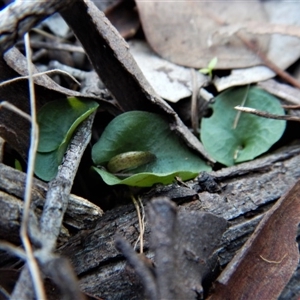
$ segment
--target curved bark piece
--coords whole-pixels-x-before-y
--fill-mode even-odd
[[[200,142],[188,129],[183,123],[173,109],[161,98],[157,95],[145,78],[129,51],[128,45],[100,10],[89,0],[85,1],[74,1],[72,6],[67,7],[61,14],[81,43],[93,66],[100,78],[119,103],[123,111],[136,110],[159,112],[166,116],[169,120],[171,128],[177,132],[187,143],[192,148],[199,152],[210,162],[215,162],[207,153]]]
[[[248,240],[241,250],[229,264],[217,280],[215,287],[217,291],[208,299],[212,300],[225,299],[277,299],[286,285],[289,281],[298,264],[299,258],[299,251],[296,241],[298,225],[300,222],[300,181],[299,180],[267,213],[256,229],[253,235]]]
[[[298,145],[281,150],[279,153],[208,174],[218,183],[219,188],[211,189],[212,185],[208,180],[209,185],[206,189],[201,175],[201,188],[198,180],[187,182],[184,187],[178,184],[158,188],[142,197],[146,204],[152,196],[159,197],[169,196],[175,202],[185,202],[182,209],[189,213],[201,210],[215,214],[228,220],[231,225],[224,234],[218,253],[221,266],[224,267],[232,258],[252,233],[264,214],[300,177],[299,169],[300,159],[300,149]],[[133,205],[119,207],[105,213],[103,217],[98,221],[95,228],[78,234],[69,240],[67,244],[60,248],[60,252],[69,257],[79,277],[81,289],[87,293],[101,298],[118,299],[143,299],[143,292],[141,282],[132,269],[127,266],[124,259],[118,252],[114,246],[115,239],[121,237],[133,245],[139,236],[137,217]],[[154,253],[149,250],[150,246],[149,226],[146,222],[146,227],[144,239],[144,248],[146,256],[152,260]],[[285,294],[291,295],[297,288],[297,280],[293,276],[295,284],[291,284]],[[198,195],[200,200],[195,200]]]
[[[9,5],[4,9],[0,13],[0,52],[1,56],[7,50],[15,44],[19,38],[20,38],[33,27],[48,16],[49,16],[64,8],[74,1],[70,0],[66,0],[62,1],[58,0],[54,0],[50,1],[16,1]]]

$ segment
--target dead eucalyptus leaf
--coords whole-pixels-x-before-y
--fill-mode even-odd
[[[284,70],[292,64],[299,58],[300,48],[300,41],[299,37],[295,36],[295,32],[296,26],[300,26],[299,12],[300,8],[300,2],[296,1],[267,1],[262,3],[268,15],[269,23],[274,26],[274,31],[281,29],[281,34],[272,34],[270,37],[269,49],[267,53],[268,59],[276,64],[280,68]],[[238,85],[244,85],[269,79],[275,76],[275,73],[265,66],[258,66],[250,68],[233,70],[231,75],[215,80],[215,85],[218,91],[221,91],[230,87]],[[289,32],[285,35],[283,34],[285,29],[294,33],[291,37]],[[293,25],[292,29],[287,26],[282,28],[278,25],[292,25]],[[259,36],[263,36],[258,33]]]
[[[217,30],[221,27],[236,23],[253,21],[262,22],[267,20],[267,16],[260,1],[242,2],[214,1],[173,1],[169,2],[147,1],[136,1],[142,25],[148,41],[152,48],[164,58],[181,65],[198,68],[205,68],[213,57],[218,57],[218,63],[216,68],[227,69],[254,66],[260,64],[261,62],[257,55],[247,48],[244,44],[237,36],[233,35],[227,37],[214,35]],[[266,52],[268,45],[268,38],[249,34],[244,35],[250,40],[255,39],[261,50]]]
[[[129,43],[130,47],[130,51],[144,75],[155,91],[161,97],[174,103],[178,102],[181,99],[191,96],[192,92],[192,80],[191,69],[181,66],[175,64],[163,59],[154,53],[148,45],[147,43],[139,41],[133,41]],[[197,72],[196,78],[198,86],[202,86],[207,80],[203,74]]]
[[[296,242],[297,232],[298,225],[300,221],[300,181],[297,181],[293,188],[275,204],[265,216],[258,226],[250,239],[246,243],[242,249],[229,264],[217,280],[215,291],[209,299],[211,300],[226,299],[277,299],[293,274],[298,264],[299,256],[298,246]]]
[[[200,142],[189,130],[184,124],[172,108],[161,98],[157,95],[140,70],[129,51],[128,45],[106,18],[91,1],[85,1],[75,1],[71,7],[61,12],[61,14],[81,43],[87,54],[95,70],[105,85],[118,102],[123,111],[137,110],[152,111],[159,112],[167,117],[170,123],[170,127],[182,137],[188,145],[200,153],[210,161],[214,161],[208,155]],[[82,30],[83,26],[87,30]],[[85,32],[89,32],[88,36]]]

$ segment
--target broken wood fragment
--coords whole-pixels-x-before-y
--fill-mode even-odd
[[[253,235],[247,241],[241,250],[228,265],[217,280],[215,284],[215,292],[211,295],[210,300],[227,299],[277,299],[284,288],[289,281],[298,264],[299,258],[299,253],[298,246],[296,242],[298,224],[300,223],[300,181],[297,181],[295,185],[268,211],[257,227]]]
[[[220,258],[221,267],[225,266],[233,257],[254,230],[264,214],[300,177],[299,169],[300,159],[300,149],[298,145],[283,149],[275,154],[269,155],[256,160],[210,173],[217,181],[221,188],[218,192],[210,193],[206,191],[197,193],[193,188],[197,184],[197,180],[186,182],[185,192],[191,195],[185,198],[181,193],[171,193],[168,187],[160,187],[161,195],[172,195],[172,200],[180,202],[183,210],[187,212],[204,211],[213,213],[229,221],[230,226],[224,234],[218,253]],[[133,299],[140,299],[144,296],[141,282],[135,272],[129,270],[124,259],[114,246],[115,239],[121,237],[133,245],[139,237],[138,222],[133,204],[119,207],[107,212],[97,223],[95,228],[78,234],[70,239],[67,244],[60,248],[60,252],[69,257],[80,279],[80,285],[82,290],[95,296],[105,298],[115,295],[120,298]],[[153,259],[155,254],[150,249],[150,227],[147,221],[144,239],[144,252],[147,257]],[[144,204],[149,202],[149,192],[145,198],[141,196]],[[159,192],[150,194],[159,197]],[[195,198],[195,192],[199,199]],[[291,286],[295,289],[296,285]]]

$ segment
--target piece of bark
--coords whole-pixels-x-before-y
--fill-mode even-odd
[[[63,257],[53,257],[43,268],[45,273],[47,274],[60,290],[60,294],[58,299],[57,295],[52,299],[57,299],[74,300],[72,299],[81,300],[85,300],[84,295],[80,292],[79,287],[76,276],[73,271],[72,267],[67,259]]]
[[[45,203],[37,231],[39,235],[39,244],[42,248],[38,251],[35,251],[35,255],[40,267],[43,271],[44,275],[51,274],[55,274],[49,268],[49,264],[52,264],[58,258],[52,253],[56,250],[57,241],[61,228],[64,215],[68,205],[68,201],[72,185],[83,154],[91,138],[91,130],[95,115],[95,111],[79,125],[69,144],[62,163],[59,168],[56,176],[49,184]],[[27,263],[23,268],[19,278],[14,288],[11,299],[16,300],[22,298],[25,289],[27,295],[25,299],[34,299],[33,279],[28,275],[28,268]],[[62,281],[56,282],[62,290],[66,290],[62,285],[71,283],[77,285],[72,269],[67,273],[61,274]],[[79,292],[75,299],[83,299]],[[75,295],[70,294],[70,300]]]
[[[221,190],[212,194],[205,192],[199,192],[199,200],[192,201],[194,196],[190,197],[189,201],[182,206],[188,211],[197,211],[202,210],[216,214],[230,221],[232,225],[226,232],[219,250],[222,266],[226,265],[252,232],[266,210],[300,178],[299,166],[300,162],[300,149],[298,145],[282,149],[279,153],[266,156],[266,157],[211,173],[219,183]],[[69,257],[80,279],[81,289],[89,294],[100,297],[112,299],[139,299],[143,297],[141,284],[137,276],[125,266],[125,262],[113,246],[115,238],[121,236],[133,245],[138,237],[138,222],[133,205],[119,207],[106,213],[99,221],[94,229],[82,232],[70,239],[68,243],[61,248],[60,252]],[[146,223],[146,230],[144,238],[144,247],[147,257],[153,258],[153,253],[149,250],[149,228]],[[191,187],[198,185],[197,180],[185,183]],[[176,194],[173,199],[176,202]]]
[[[139,277],[144,288],[144,293],[146,298],[150,300],[154,299],[158,299],[158,291],[157,284],[154,272],[154,267],[152,261],[145,256],[140,252],[139,256],[128,242],[121,238],[117,238],[115,243],[116,247],[125,257],[129,265],[133,268],[133,272],[135,272]]]
[[[21,37],[34,26],[48,16],[65,8],[73,1],[68,0],[60,1],[54,1],[46,2],[40,1],[35,3],[26,1],[24,2],[15,2],[9,5],[0,12],[0,82],[12,79],[20,75],[27,75],[27,64],[23,55],[13,48],[8,51],[17,41]],[[0,110],[0,134],[26,161],[28,152],[30,128],[30,123],[15,113],[4,108]],[[34,78],[35,85],[35,93],[37,110],[44,104],[54,99],[61,99],[67,96],[86,97],[86,95],[73,91],[71,91],[58,85],[46,75]],[[23,80],[1,86],[0,89],[0,96],[1,100],[5,100],[19,108],[24,112],[29,113],[29,103],[28,80]],[[109,111],[115,113],[119,112],[114,104],[93,95],[88,95],[90,97],[102,102],[103,106]],[[33,74],[38,71],[33,67]],[[13,118],[16,122],[10,122]]]
[[[208,213],[194,211],[190,213],[180,209],[178,211],[176,205],[167,198],[157,198],[152,200],[149,206],[149,217],[151,232],[151,248],[155,253],[155,268],[149,264],[149,262],[137,255],[127,242],[121,239],[117,239],[117,247],[124,255],[130,264],[138,274],[145,289],[146,295],[150,300],[163,299],[194,299],[198,297],[202,297],[203,290],[202,285],[202,281],[205,275],[210,272],[216,266],[216,257],[214,254],[214,250],[226,227],[226,222],[223,218],[217,217]]]
[[[72,5],[60,13],[72,30],[82,45],[94,68],[100,78],[118,102],[123,111],[138,110],[150,111],[163,114],[169,120],[171,129],[176,131],[186,142],[188,145],[203,155],[208,161],[215,162],[208,154],[201,143],[189,130],[183,123],[174,110],[162,99],[157,95],[145,78],[129,51],[128,45],[100,10],[89,0],[85,1],[74,1]],[[89,35],[85,34],[89,31]]]
[[[30,125],[29,121],[14,112],[4,108],[0,108],[0,136],[5,140],[25,159],[27,158],[28,149],[29,143]],[[21,82],[5,85],[0,87],[0,98],[7,101],[11,104],[17,107],[26,113],[30,113],[29,100],[28,81],[26,80],[19,81]],[[35,91],[37,99],[36,105],[38,109],[45,103],[51,99],[55,99],[59,94],[50,92],[46,95],[44,89],[36,86]],[[0,82],[17,77],[19,75],[8,66],[2,57],[0,57]],[[10,121],[14,119],[14,123]]]
[[[127,44],[110,23],[91,1],[74,1],[72,6],[65,5],[65,11],[61,13],[83,45],[96,71],[100,77],[119,103],[123,111],[134,110],[158,111],[164,115],[169,119],[171,129],[176,131],[186,142],[188,145],[200,153],[209,161],[214,162],[214,160],[207,154],[199,140],[187,128],[175,112],[165,101],[158,97],[143,75],[129,52]],[[18,126],[12,130],[9,122],[0,128],[0,134],[26,159],[27,155],[29,128],[29,123],[24,126]],[[28,112],[28,93],[25,85],[24,102],[26,107],[21,107],[22,110]],[[16,115],[6,111],[5,120],[9,120]],[[17,101],[18,97],[13,101],[10,96],[7,100],[13,104]],[[36,10],[42,11],[42,7],[38,3]],[[24,128],[20,134],[17,130],[17,128]],[[27,7],[23,7],[24,11],[27,11]],[[86,32],[91,33],[86,36]],[[115,112],[118,110],[111,108]],[[9,16],[9,8],[7,13]]]
[[[34,76],[33,79],[34,83],[39,87],[43,87],[47,89],[47,92],[51,93],[52,97],[61,98],[66,96],[71,97],[91,98],[101,103],[102,108],[106,109],[113,114],[120,113],[120,109],[116,107],[116,103],[113,101],[109,101],[99,96],[97,96],[93,93],[83,93],[63,87],[58,84],[47,75],[43,74],[44,75]],[[27,63],[25,56],[17,49],[14,47],[7,51],[4,55],[4,59],[8,67],[9,67],[19,75],[24,76],[28,76]],[[49,99],[49,96],[42,94],[38,94],[38,105],[51,101],[56,98]],[[33,74],[40,72],[36,68],[32,63],[32,68]],[[94,76],[86,79],[89,80],[95,80]],[[7,67],[4,71],[8,72]],[[27,84],[27,79],[25,81]],[[103,90],[100,91],[103,93]],[[14,84],[14,88],[16,88]],[[106,96],[108,97],[108,93]]]
[[[45,103],[58,99],[64,99],[68,96],[86,98],[92,98],[100,103],[102,108],[106,109],[110,112],[115,114],[120,112],[113,101],[106,100],[99,96],[92,94],[81,93],[62,87],[56,83],[49,77],[46,74],[33,78],[35,86],[36,107],[38,111]],[[0,111],[0,134],[26,161],[28,152],[29,138],[29,129],[30,124],[28,121],[12,111],[2,108]],[[15,48],[13,48],[6,52],[3,58],[0,58],[0,81],[6,81],[19,77],[28,75],[26,58]],[[0,86],[0,98],[5,100],[27,113],[30,113],[29,104],[28,79],[23,79]],[[32,67],[33,73],[38,73],[38,71],[33,64]],[[10,122],[13,118],[16,122]]]
[[[7,50],[15,44],[19,38],[23,37],[23,35],[40,22],[47,17],[62,9],[66,8],[69,4],[73,2],[72,0],[66,0],[62,1],[58,0],[54,0],[52,1],[43,1],[37,2],[25,1],[27,2],[20,1],[14,2],[8,6],[0,12],[0,57]]]
[[[49,182],[47,191],[45,204],[43,208],[43,211],[40,222],[41,233],[45,236],[43,247],[54,250],[55,248],[56,239],[58,235],[63,218],[68,206],[68,201],[72,186],[82,157],[85,150],[91,139],[91,131],[95,115],[95,111],[79,125],[69,144],[62,163],[58,169],[58,172],[55,178]]]
[[[17,198],[4,192],[0,191],[0,209],[1,213],[0,226],[0,239],[13,243],[17,245],[21,244],[20,235],[20,228],[24,202]],[[65,226],[62,226],[60,231],[59,242],[60,245],[64,244],[70,237],[69,231],[67,230]],[[30,230],[29,234],[33,240],[39,240],[39,236]],[[41,214],[41,209],[36,209],[35,213],[39,218]],[[31,224],[32,225],[28,227],[33,227],[32,222],[36,221],[30,219]],[[29,217],[34,218],[34,215]]]
[[[176,217],[175,204],[171,205],[163,198],[151,200],[149,212],[151,233],[151,248],[155,253],[154,261],[156,266],[155,270],[157,286],[157,299],[195,299],[203,296],[202,280],[205,275],[215,268],[215,262],[213,262],[213,252],[226,227],[226,222],[223,218],[217,217],[211,214],[198,211],[186,211],[180,208]]]
[[[67,211],[65,216],[64,223],[77,229],[87,229],[93,226],[94,221],[102,216],[103,212],[100,208],[87,200],[76,195],[70,194]],[[9,199],[2,198],[10,205],[12,211],[17,212],[17,211],[21,212],[21,208],[23,205],[23,201],[25,186],[26,174],[15,169],[0,163],[0,174],[1,178],[0,183],[0,191],[3,191],[7,194],[18,198],[13,201],[9,201]],[[45,202],[45,198],[48,188],[47,184],[38,179],[33,179],[32,200],[32,206],[42,210]],[[2,206],[2,202],[0,202],[0,210],[4,212],[4,207]],[[7,234],[11,234],[8,231]]]
[[[266,214],[251,237],[218,278],[215,284],[215,292],[208,298],[212,300],[225,299],[267,299],[265,298],[275,299],[279,296],[283,289],[290,279],[297,266],[299,259],[299,252],[296,241],[298,223],[300,223],[300,181],[297,181],[287,194],[280,199]]]

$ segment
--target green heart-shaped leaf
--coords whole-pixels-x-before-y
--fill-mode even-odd
[[[63,157],[73,133],[79,124],[91,114],[99,106],[97,102],[90,100],[82,100],[75,98],[69,98],[67,99],[57,100],[47,103],[38,113],[39,135],[39,142],[35,165],[35,174],[42,179],[46,181],[53,179],[56,175],[58,170],[58,166],[61,164]]]
[[[93,167],[108,185],[123,184],[142,187],[151,186],[156,183],[160,183],[167,184],[172,182],[175,176],[180,176],[184,181],[195,177],[201,171],[207,171],[211,169],[198,156],[191,152],[175,133],[170,130],[168,122],[159,115],[147,112],[137,111],[130,111],[117,117],[107,126],[99,140],[93,147],[92,152],[92,158],[95,164],[105,166],[113,158],[122,153],[134,151],[149,152],[155,155],[156,159],[150,162],[129,170],[124,172],[130,175],[126,178],[120,178],[110,173],[102,168]]]
[[[50,152],[37,152],[36,154],[35,167],[35,174],[40,178],[45,181],[49,181],[53,179],[56,175],[58,171],[58,168],[62,160],[63,156],[64,155],[61,156],[57,154],[57,151],[54,151]]]
[[[213,113],[210,118],[203,118],[201,122],[201,140],[208,153],[217,161],[227,166],[231,166],[237,163],[253,159],[259,155],[267,151],[275,142],[279,140],[285,130],[286,122],[281,120],[268,119],[242,112],[238,118],[239,112],[233,108],[241,104],[246,96],[244,106],[249,107],[268,112],[274,114],[283,115],[284,111],[280,104],[278,99],[266,92],[258,88],[252,87],[240,87],[227,90],[215,98],[215,103],[212,105]],[[234,129],[234,123],[236,123],[236,127]]]
[[[51,101],[41,108],[37,116],[39,127],[39,139],[38,152],[49,152],[54,150],[61,146],[64,142],[68,144],[69,140],[77,126],[91,113],[99,106],[95,101],[89,100],[82,100],[75,98],[67,98],[69,99]]]

